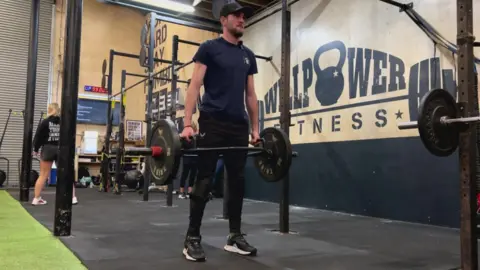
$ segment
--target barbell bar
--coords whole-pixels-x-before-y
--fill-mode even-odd
[[[163,150],[161,147],[153,146],[149,148],[147,147],[131,147],[125,148],[123,152],[128,155],[150,156],[154,157],[158,157],[162,155]],[[116,154],[119,150],[119,148],[113,148],[110,153],[111,154]]]
[[[264,153],[265,149],[258,147],[220,147],[218,148],[207,148],[185,149],[182,150],[183,156],[192,157],[197,157],[199,152],[209,152],[207,151],[223,153],[230,151],[248,151],[247,156],[254,156]],[[153,146],[149,148],[147,147],[126,147],[123,152],[128,155],[137,155],[144,156],[159,157],[163,153],[163,149],[161,147]],[[110,153],[112,154],[116,154],[119,148],[113,148]],[[294,151],[292,153],[292,157],[298,157],[298,152]],[[221,153],[220,156],[224,156]]]
[[[461,123],[469,124],[470,123],[478,122],[480,121],[480,117],[472,117],[458,118],[454,118],[452,119],[445,116],[440,118],[440,124],[446,125],[450,124]],[[401,130],[408,129],[413,129],[418,128],[418,122],[416,121],[413,121],[409,122],[403,122],[398,124],[398,128]]]
[[[480,121],[480,117],[472,117],[456,118],[452,118],[454,119],[445,116],[440,118],[440,122],[443,124],[462,123],[473,123],[478,122]]]
[[[217,152],[222,153],[236,151],[246,151],[255,153],[258,152],[262,152],[266,150],[260,147],[259,147],[221,147],[217,148],[202,148],[186,149],[182,149],[182,155],[188,154],[190,156],[196,156],[202,152]],[[136,155],[156,157],[160,157],[164,153],[163,148],[156,146],[150,147],[129,147],[125,148],[124,153],[128,155]],[[112,149],[111,154],[116,154],[119,149],[115,148],[116,149]]]
[[[158,185],[166,185],[171,183],[178,171],[180,163],[180,159],[183,155],[188,156],[195,156],[202,152],[217,152],[220,154],[233,151],[248,151],[247,156],[254,156],[254,164],[258,172],[263,179],[268,182],[276,182],[281,180],[289,171],[293,157],[299,154],[292,151],[292,147],[287,135],[281,129],[270,127],[265,129],[260,132],[262,143],[254,147],[229,147],[207,148],[198,148],[194,147],[186,149],[182,146],[182,142],[175,125],[170,119],[160,119],[155,125],[153,129],[149,147],[128,147],[123,150],[124,154],[151,156],[147,161],[152,177],[153,182]],[[122,150],[118,149],[112,149],[111,153],[115,153]]]
[[[422,97],[418,111],[418,121],[397,123],[400,130],[417,128],[421,139],[424,145],[431,154],[442,157],[448,156],[454,153],[458,147],[459,143],[459,133],[467,129],[469,124],[480,122],[480,116],[468,117],[459,117],[460,111],[454,98],[449,92],[443,89],[433,89]]]
[[[162,148],[153,146],[149,148],[145,147],[126,147],[124,151],[125,154],[129,155],[150,156],[155,157],[159,157],[163,152]],[[213,151],[219,151],[219,149],[197,148],[198,149],[182,151],[184,157],[198,157],[198,152]],[[255,156],[263,153],[265,149],[260,149],[249,147],[245,147],[245,150],[251,151],[246,156]],[[113,148],[110,153],[112,154],[116,154],[119,148]],[[298,157],[298,152],[292,150],[292,157]],[[233,149],[233,151],[238,150],[242,150],[237,147]],[[220,154],[219,157],[223,157],[223,154]],[[222,151],[225,152],[225,149]]]
[[[418,127],[418,125],[417,121],[413,121],[409,122],[406,122],[398,123],[398,128],[401,130],[410,129],[414,129]]]

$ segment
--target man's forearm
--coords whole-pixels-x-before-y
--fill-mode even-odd
[[[185,112],[184,121],[184,126],[191,126],[192,122],[192,116],[194,108],[195,108],[199,90],[192,89],[188,89],[185,100],[185,107],[184,114]]]
[[[252,132],[259,132],[258,104],[257,98],[256,95],[252,95],[247,97],[247,103],[246,101],[247,108],[249,115],[250,120],[252,127]]]

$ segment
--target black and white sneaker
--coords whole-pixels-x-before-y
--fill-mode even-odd
[[[236,253],[242,255],[251,256],[255,256],[257,253],[257,249],[249,244],[245,239],[243,235],[243,234],[238,233],[236,234],[231,234],[228,236],[227,243],[224,247],[225,250],[229,252]]]
[[[201,245],[201,237],[197,236],[187,236],[184,245],[183,253],[186,259],[192,261],[205,261],[205,254]]]

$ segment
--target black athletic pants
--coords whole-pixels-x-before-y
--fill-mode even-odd
[[[188,157],[186,159],[184,156],[183,161],[183,165],[182,172],[180,180],[180,187],[183,188],[185,187],[185,183],[187,178],[187,176],[189,180],[188,183],[189,188],[194,186],[194,182],[196,175],[197,171],[196,160],[188,160],[193,158]]]
[[[249,142],[249,134],[248,123],[233,123],[226,121],[221,121],[214,118],[202,111],[198,120],[199,126],[199,135],[197,141],[197,147],[218,147],[241,146],[248,146]],[[197,160],[197,167],[198,169],[197,178],[190,197],[190,221],[187,234],[190,236],[200,236],[200,229],[205,207],[212,187],[212,182],[216,167],[219,153],[214,152],[199,152]],[[229,193],[228,208],[230,233],[241,233],[241,220],[244,192],[244,171],[247,158],[247,151],[233,151],[235,152],[224,153],[224,163],[227,171],[228,189]]]

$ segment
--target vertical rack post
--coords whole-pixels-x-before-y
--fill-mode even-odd
[[[282,0],[282,25],[281,48],[281,81],[280,94],[280,110],[281,114],[280,119],[281,127],[288,137],[291,120],[290,117],[290,66],[290,42],[291,16],[287,1],[288,0]],[[279,221],[280,223],[280,233],[289,233],[289,186],[290,186],[288,173],[281,182],[281,192]]]
[[[24,122],[23,147],[22,152],[22,159],[20,183],[20,192],[19,197],[20,201],[28,201],[29,199],[30,180],[32,160],[32,148],[33,126],[35,103],[36,74],[37,68],[38,46],[39,24],[40,0],[33,0],[31,3],[31,9],[29,47],[28,57],[27,78],[26,92]]]
[[[55,205],[54,236],[69,236],[71,232],[72,206],[72,201],[74,178],[75,171],[74,166],[76,135],[76,123],[79,76],[79,72],[81,40],[83,0],[72,0],[67,2],[66,24],[65,37],[66,42],[65,46],[61,111],[59,147],[58,170],[58,179],[56,187]]]
[[[123,183],[124,175],[123,161],[124,153],[124,131],[125,109],[125,92],[124,92],[126,81],[126,70],[122,70],[121,78],[120,109],[119,133],[119,144],[116,155],[115,185],[116,185],[115,194],[121,194],[121,187]]]
[[[461,253],[461,269],[466,270],[474,270],[478,269],[478,250],[476,234],[476,153],[476,130],[472,127],[476,126],[471,124],[467,131],[460,133],[459,155],[460,159],[460,172],[461,212],[460,231]],[[458,98],[460,114],[459,117],[468,117],[478,115],[478,107],[475,107],[475,103],[474,82],[475,84],[473,45],[474,41],[473,30],[473,7],[472,0],[457,0],[457,35],[458,57],[457,63],[459,68],[458,75]]]
[[[146,130],[146,147],[151,147],[152,125],[152,103],[154,80],[153,76],[154,70],[154,55],[155,33],[155,26],[157,17],[155,13],[151,12],[150,15],[150,34],[148,50],[148,82],[147,101]],[[145,171],[143,191],[143,201],[149,201],[149,191],[148,189],[150,185],[151,179],[150,167],[151,157],[145,157]]]
[[[112,121],[113,116],[111,103],[112,99],[113,83],[113,69],[114,57],[115,55],[114,50],[110,49],[109,61],[108,88],[108,93],[107,116],[107,126],[105,138],[105,144],[104,151],[102,154],[102,190],[107,193],[109,189],[110,177],[109,167],[110,165],[110,141],[112,130]]]
[[[169,114],[172,121],[175,122],[176,120],[176,98],[177,80],[178,78],[176,69],[176,65],[178,58],[178,49],[179,39],[178,35],[174,35],[172,43],[172,54],[171,75],[172,73],[171,82],[171,105]],[[169,183],[167,187],[167,201],[166,199],[167,206],[173,206],[173,183]],[[176,176],[171,175],[171,179],[175,179]]]

